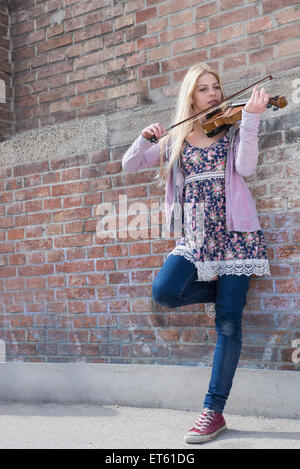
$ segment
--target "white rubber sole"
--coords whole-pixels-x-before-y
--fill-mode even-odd
[[[215,432],[211,434],[207,435],[202,435],[192,432],[190,432],[184,435],[184,442],[187,443],[203,443],[211,440],[217,437],[227,429],[226,425],[225,425],[219,429]],[[195,434],[190,434],[193,433]]]

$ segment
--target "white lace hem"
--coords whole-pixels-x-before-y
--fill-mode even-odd
[[[196,281],[212,281],[216,276],[227,275],[245,275],[249,276],[253,275],[262,276],[271,276],[268,259],[238,259],[222,261],[213,261],[195,262],[194,256],[184,247],[178,246],[169,253],[167,257],[171,254],[176,255],[181,255],[196,265],[198,278]]]

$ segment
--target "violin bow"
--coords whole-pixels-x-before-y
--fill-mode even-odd
[[[192,122],[209,113],[210,113],[219,108],[223,105],[228,104],[235,97],[240,96],[250,89],[254,87],[254,86],[267,80],[269,80],[268,81],[273,79],[272,75],[269,75],[264,78],[241,90],[227,98],[217,105],[215,105],[211,107],[204,111],[200,111],[200,112],[193,115],[184,120],[172,125],[171,127],[167,129],[167,132],[179,125],[188,121],[192,120]],[[148,140],[151,142],[157,142],[162,138],[166,136],[166,134],[161,137],[157,138],[153,136]]]

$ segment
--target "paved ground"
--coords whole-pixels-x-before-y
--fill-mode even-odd
[[[192,451],[198,449],[234,449],[283,448],[300,449],[300,420],[286,419],[274,419],[259,417],[247,417],[235,415],[224,414],[228,429],[225,433],[215,440],[208,443],[193,445],[183,443],[183,433],[189,429],[198,414],[194,412],[165,409],[136,408],[117,406],[86,405],[24,404],[0,403],[0,449],[14,449],[18,448],[35,449],[45,448],[58,449],[86,448],[95,449],[186,449]]]

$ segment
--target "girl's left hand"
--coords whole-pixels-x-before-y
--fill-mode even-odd
[[[245,111],[252,113],[260,114],[260,113],[264,112],[267,107],[270,95],[267,93],[265,93],[265,89],[263,87],[261,90],[257,89],[257,85],[255,85],[251,96],[244,108]]]

